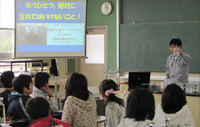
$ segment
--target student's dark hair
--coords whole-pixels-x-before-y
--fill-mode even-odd
[[[25,86],[28,90],[29,88],[30,83],[32,83],[32,79],[31,76],[27,75],[24,75],[22,74],[20,75],[13,80],[13,84],[14,90],[21,94],[23,94],[23,89]]]
[[[37,97],[29,99],[27,103],[26,104],[26,110],[30,118],[34,120],[45,117],[49,116],[49,114],[50,106],[48,102],[45,98],[40,97]]]
[[[88,87],[87,78],[82,74],[76,73],[72,73],[74,74],[71,74],[66,83],[65,90],[66,88],[66,96],[64,100],[61,101],[64,103],[68,96],[73,96],[77,98],[81,99],[85,101],[88,100],[89,96],[89,92],[90,93],[88,89]]]
[[[14,78],[14,73],[11,71],[6,71],[2,73],[1,76],[1,81],[4,87],[7,88],[12,88],[12,81]]]
[[[115,102],[124,107],[124,101],[121,99],[115,96],[116,95],[112,93],[107,96],[105,94],[106,91],[112,89],[115,91],[117,90],[117,86],[115,82],[111,79],[106,79],[104,80],[100,83],[99,88],[100,93],[102,93],[107,99],[105,102],[104,107],[105,105],[105,108],[109,101],[110,102]]]
[[[174,38],[170,41],[169,46],[173,45],[177,45],[179,48],[181,46],[182,48],[182,41],[178,38]]]
[[[42,86],[43,88],[47,82],[48,83],[50,75],[48,73],[44,72],[38,72],[35,76],[34,80],[35,78],[35,88],[36,86],[39,90]]]
[[[171,113],[175,113],[179,111],[185,104],[186,106],[187,100],[186,102],[186,97],[184,92],[178,85],[174,84],[169,84],[171,85],[167,85],[162,94],[161,105],[164,112],[169,114]]]
[[[145,121],[146,119],[153,120],[155,113],[155,102],[153,94],[146,88],[136,88],[130,93],[127,99],[127,103],[126,114],[125,118],[134,118],[134,120],[139,121]]]

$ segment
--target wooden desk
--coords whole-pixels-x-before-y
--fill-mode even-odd
[[[104,123],[104,127],[106,127],[106,122],[105,124],[106,117],[104,116],[97,116],[97,126],[100,125],[102,124],[100,123]]]

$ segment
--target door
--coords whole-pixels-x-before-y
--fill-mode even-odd
[[[89,57],[80,59],[80,73],[84,74],[87,77],[88,81],[88,86],[95,86],[99,88],[99,84],[100,84],[102,80],[106,79],[107,65],[107,28],[105,27],[89,27],[87,28],[86,47],[86,57]],[[97,62],[94,62],[90,61],[90,56],[91,54],[97,59]],[[99,53],[104,57],[102,58],[101,56],[101,58],[94,55]],[[100,44],[103,50],[99,51],[100,47],[96,46]],[[100,63],[98,60],[101,59]],[[98,41],[101,40],[103,41]],[[87,48],[91,48],[89,49]],[[91,39],[88,39],[89,38]],[[94,47],[96,48],[93,48]],[[92,51],[91,49],[92,48]],[[103,54],[105,55],[102,55]],[[87,59],[89,60],[86,60]]]

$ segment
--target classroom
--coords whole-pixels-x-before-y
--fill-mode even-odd
[[[42,58],[32,58],[41,60],[49,66],[51,66],[51,60],[56,59],[59,75],[59,79],[65,79],[64,81],[74,72],[78,72],[85,75],[88,80],[88,86],[99,88],[100,82],[104,79],[113,79],[118,84],[128,82],[128,76],[129,72],[151,72],[150,85],[161,86],[166,76],[166,71],[165,73],[167,57],[171,54],[170,50],[169,43],[172,38],[179,38],[182,40],[183,50],[191,55],[193,59],[190,65],[189,82],[200,82],[200,29],[199,31],[200,23],[200,0],[170,0],[166,1],[148,0],[143,1],[133,0],[87,0],[87,20],[86,25],[87,27],[86,32],[89,37],[98,37],[100,34],[103,39],[104,44],[103,49],[103,62],[95,63],[85,62],[90,58],[87,53],[87,45],[86,48],[86,57],[74,57]],[[200,126],[200,96],[186,94],[188,105],[193,115],[196,126]],[[104,2],[109,2],[111,7],[109,14],[105,14],[101,8]],[[5,12],[0,11],[0,31],[9,30],[14,32],[15,28],[4,28],[1,24],[1,17]],[[1,56],[0,60],[13,59],[13,53],[9,54],[4,54],[0,52]],[[161,101],[161,93],[153,93],[155,100],[155,106]],[[64,84],[59,86],[61,90],[58,97],[64,96]],[[1,74],[5,68],[1,62]],[[32,63],[28,64],[28,68],[32,68]],[[1,0],[0,1],[0,7],[3,7]],[[8,70],[11,68],[7,67],[6,68]],[[23,64],[23,70],[25,67]]]

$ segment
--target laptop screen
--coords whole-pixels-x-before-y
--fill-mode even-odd
[[[140,88],[140,87],[144,88],[148,88],[150,83],[150,76],[151,72],[129,72],[128,82],[129,88],[129,89]]]

